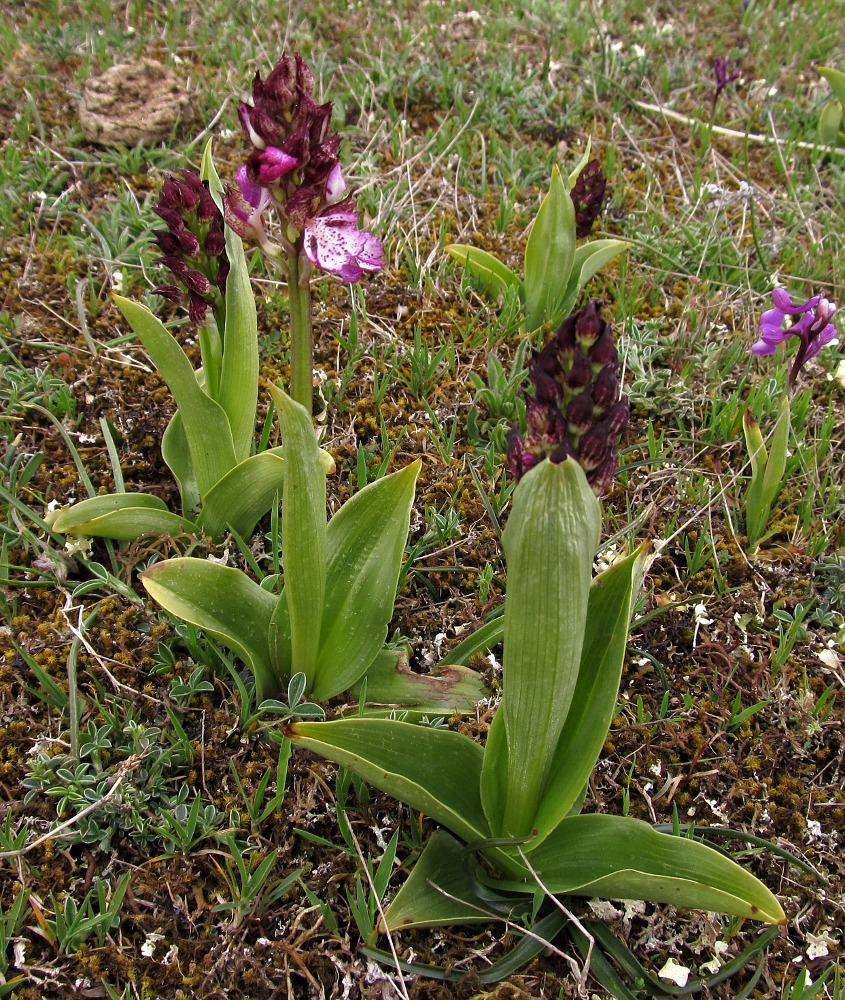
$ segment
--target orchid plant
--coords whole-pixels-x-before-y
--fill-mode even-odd
[[[565,183],[557,165],[553,169],[550,187],[539,208],[525,250],[523,279],[493,255],[479,248],[457,244],[448,245],[446,251],[464,267],[487,295],[500,296],[513,289],[522,307],[522,332],[531,334],[545,325],[556,327],[572,310],[585,284],[613,259],[628,248],[629,243],[623,240],[602,238],[577,246],[577,240],[588,235],[601,210],[607,183],[598,161],[590,159],[590,144]]]
[[[381,242],[356,227],[357,214],[338,161],[339,135],[330,132],[332,105],[313,102],[313,77],[301,57],[284,54],[265,82],[256,74],[251,102],[240,105],[240,120],[253,152],[236,174],[237,183],[224,190],[206,146],[200,175],[187,171],[166,179],[155,211],[167,227],[153,234],[162,254],[159,263],[170,271],[175,282],[154,289],[172,302],[187,298],[189,319],[201,347],[201,367],[195,371],[182,345],[148,307],[116,294],[114,300],[171,391],[178,408],[162,439],[162,453],[180,488],[182,511],[176,515],[155,495],[130,491],[92,497],[53,514],[52,527],[56,532],[129,540],[148,532],[174,535],[184,532],[220,537],[228,527],[246,538],[275,503],[283,483],[283,451],[277,448],[255,453],[259,368],[256,307],[241,237],[253,237],[267,257],[283,269],[290,295],[291,393],[311,414],[312,348],[309,275],[311,264],[350,283],[384,266]],[[268,227],[273,211],[278,217],[277,243],[270,238]]]
[[[150,595],[169,612],[209,633],[233,650],[252,671],[257,700],[272,699],[288,685],[294,672],[304,674],[304,693],[319,704],[357,685],[357,696],[372,704],[386,703],[437,715],[470,708],[484,693],[476,672],[457,665],[423,677],[408,670],[405,650],[385,647],[407,536],[419,462],[372,482],[355,494],[326,522],[326,479],[334,464],[329,454],[318,446],[309,412],[280,389],[270,387],[281,425],[284,453],[297,458],[283,462],[283,499],[281,511],[283,578],[271,577],[259,584],[238,569],[190,556],[158,562],[145,571],[141,581]]]
[[[838,306],[819,294],[802,304],[794,302],[785,289],[777,288],[772,293],[773,307],[761,316],[759,339],[750,348],[756,356],[767,356],[775,353],[779,345],[795,337],[799,343],[788,374],[786,390],[780,402],[779,413],[770,437],[767,449],[759,423],[748,408],[743,417],[743,429],[751,466],[751,480],[745,496],[745,525],[749,548],[754,552],[765,538],[772,508],[782,488],[787,463],[790,426],[790,395],[805,364],[836,338],[837,330],[832,321]]]
[[[778,924],[786,918],[778,901],[762,883],[726,856],[697,841],[661,833],[639,820],[603,814],[581,814],[587,786],[615,712],[630,616],[648,553],[644,544],[593,579],[592,570],[602,525],[598,493],[611,481],[617,439],[627,420],[627,404],[620,396],[612,334],[595,300],[565,321],[551,342],[530,363],[533,389],[525,438],[516,430],[511,437],[510,464],[519,478],[502,540],[507,565],[502,694],[484,749],[464,734],[387,719],[359,718],[289,724],[283,731],[296,744],[315,750],[439,823],[409,877],[383,913],[382,931],[478,922],[530,913],[539,886],[553,894],[640,899],[711,910]]]

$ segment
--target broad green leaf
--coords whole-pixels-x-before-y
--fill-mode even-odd
[[[274,449],[246,459],[236,466],[212,487],[206,495],[198,522],[206,533],[216,538],[228,527],[233,529],[244,538],[250,538],[257,522],[272,508],[276,494],[281,495],[283,487],[284,462],[282,456],[283,449]]]
[[[284,472],[284,500],[282,506],[282,547],[284,563],[285,597],[290,626],[292,669],[307,675],[309,695],[314,696],[326,587],[326,471],[310,415],[302,406],[272,384],[270,389],[280,421],[285,459]]]
[[[402,470],[372,482],[350,498],[331,519],[326,534],[326,579],[325,602],[319,636],[318,667],[313,681],[312,696],[321,702],[347,689],[362,677],[384,644],[392,615],[420,462],[416,461]]]
[[[845,107],[845,72],[828,67],[818,67],[817,71],[830,85],[835,96],[840,103]]]
[[[640,584],[645,556],[645,545],[613,565],[593,581],[590,591],[586,628],[577,683],[570,708],[550,769],[550,776],[535,818],[538,842],[545,838],[578,804],[604,744],[616,707],[633,602]]]
[[[525,907],[526,903],[513,896],[507,901],[480,882],[476,875],[478,864],[473,853],[446,831],[439,829],[432,834],[406,880],[388,906],[378,927],[382,934],[406,929],[478,923],[488,923],[492,920],[509,918],[515,906]]]
[[[527,850],[526,856],[546,889],[553,894],[637,899],[717,912],[773,923],[781,923],[786,919],[778,900],[757,878],[721,853],[697,841],[657,832],[647,823],[630,818],[600,814],[567,817],[536,849]],[[500,889],[515,889],[518,883],[498,882]],[[530,891],[537,885],[528,874],[524,884]]]
[[[482,785],[486,814],[496,836],[521,836],[531,831],[578,679],[594,559],[600,532],[600,507],[578,462],[568,459],[560,463],[544,461],[521,479],[513,493],[513,505],[502,539],[508,574],[504,632],[504,673],[502,702],[490,735],[494,751],[485,759]]]
[[[501,295],[511,286],[521,284],[518,275],[494,256],[479,248],[466,245],[453,244],[446,246],[447,253],[466,268],[467,272],[478,282],[485,294],[495,298]]]
[[[530,332],[538,329],[551,318],[556,302],[561,298],[561,290],[567,288],[572,268],[576,245],[574,205],[557,166],[554,166],[550,189],[543,200],[531,230],[525,252],[524,279],[526,308],[525,331]]]
[[[555,325],[571,313],[584,286],[608,263],[621,253],[626,251],[631,244],[627,241],[615,239],[597,239],[577,247],[574,255],[571,273],[567,284],[550,318]]]
[[[230,264],[230,270],[226,280],[225,304],[226,310],[221,377],[218,400],[228,416],[236,460],[240,462],[248,458],[253,449],[256,427],[259,369],[257,322],[255,295],[250,280],[248,267],[240,237],[228,225],[225,229],[226,251]]]
[[[843,105],[837,99],[826,103],[820,112],[818,126],[819,143],[824,146],[835,146],[843,137],[841,130],[843,111]]]
[[[780,406],[780,411],[769,444],[769,453],[766,463],[763,478],[764,497],[771,503],[776,499],[781,487],[786,468],[788,457],[788,441],[790,429],[790,407],[788,394],[784,394]]]
[[[286,685],[294,672],[292,668],[292,659],[290,625],[286,593],[283,589],[277,600],[269,626],[268,637],[268,643],[271,659],[276,673],[282,685]]]
[[[479,789],[483,750],[474,741],[458,733],[386,719],[354,718],[321,723],[297,722],[286,727],[285,732],[292,742],[308,748],[350,769],[364,780],[444,825],[468,842],[489,838],[490,834],[481,805]]]
[[[115,303],[140,340],[161,375],[169,387],[179,409],[182,423],[190,452],[199,492],[202,496],[236,464],[231,431],[225,410],[203,391],[198,382],[196,374],[182,348],[160,321],[145,306],[115,294]]]
[[[469,713],[487,693],[479,674],[471,668],[456,664],[435,666],[428,675],[410,671],[406,653],[402,650],[382,649],[369,666],[365,675],[368,715],[372,707],[386,709],[397,707],[413,710],[414,715],[449,715],[455,712]]]
[[[178,408],[170,420],[162,438],[161,450],[163,459],[172,473],[179,487],[183,513],[194,513],[200,509],[201,501],[188,443]]]
[[[280,692],[280,683],[272,664],[268,647],[269,625],[278,600],[239,570],[198,558],[177,558],[156,563],[142,574],[141,581],[148,593],[171,614],[206,631],[229,647],[253,670],[257,703]]]
[[[199,533],[197,525],[169,511],[161,499],[152,495],[137,493],[121,493],[90,498],[60,511],[51,527],[58,532],[108,538],[118,540],[133,540],[146,533],[156,533],[164,535],[176,535],[184,532]]]

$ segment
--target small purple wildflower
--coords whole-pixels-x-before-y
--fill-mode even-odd
[[[740,76],[740,68],[735,68],[729,72],[729,60],[723,56],[718,56],[713,59],[712,64],[716,86],[711,96],[711,100],[714,107],[722,91],[731,83],[736,81]]]
[[[762,315],[760,325],[761,338],[752,345],[751,350],[755,355],[762,356],[773,354],[778,346],[792,336],[799,337],[799,345],[788,378],[788,385],[793,386],[803,365],[837,337],[837,330],[832,321],[837,309],[837,305],[821,295],[814,296],[802,304],[796,304],[784,289],[778,288],[772,292],[773,308]],[[790,326],[784,327],[786,316],[800,318],[792,321]]]

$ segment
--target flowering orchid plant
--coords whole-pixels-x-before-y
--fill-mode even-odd
[[[751,465],[751,481],[745,497],[745,522],[749,547],[754,551],[764,539],[772,508],[781,490],[786,469],[790,423],[790,395],[805,364],[836,338],[837,330],[832,321],[837,309],[837,305],[819,294],[801,304],[795,303],[784,289],[777,288],[772,293],[773,307],[761,316],[760,337],[751,347],[752,353],[760,357],[774,354],[779,346],[794,337],[799,341],[789,372],[786,391],[781,401],[778,417],[772,432],[767,450],[759,424],[750,410],[746,410],[743,421],[744,434]]]
[[[176,515],[156,496],[132,491],[93,497],[57,512],[51,525],[56,532],[130,540],[148,532],[207,534],[217,539],[228,527],[247,538],[283,489],[283,452],[278,448],[255,454],[259,367],[256,307],[241,237],[255,239],[265,255],[283,269],[290,293],[291,393],[311,414],[312,350],[309,273],[312,264],[351,283],[384,265],[382,245],[374,235],[357,229],[357,215],[338,160],[339,135],[330,132],[331,103],[317,105],[312,98],[313,77],[301,57],[284,55],[265,81],[255,75],[251,102],[240,105],[240,120],[253,152],[236,174],[236,183],[224,190],[207,145],[200,175],[189,171],[166,179],[155,211],[167,227],[153,234],[162,254],[158,263],[169,270],[175,283],[158,286],[154,291],[173,302],[187,301],[190,322],[198,334],[202,363],[196,371],[182,346],[159,319],[144,306],[116,294],[115,301],[172,392],[177,410],[162,439],[162,453],[179,486],[183,511]],[[271,240],[270,218],[275,212],[277,224]]]
[[[236,184],[229,187],[225,197],[225,222],[244,239],[255,240],[269,261],[279,268],[286,278],[290,300],[291,359],[291,396],[311,412],[313,343],[312,345],[309,269],[313,265],[350,283],[384,266],[383,246],[376,236],[358,228],[358,215],[339,162],[340,135],[331,132],[332,103],[316,104],[313,98],[313,75],[300,56],[284,55],[265,81],[257,73],[253,82],[251,101],[240,104],[239,117],[252,152],[236,173]]]
[[[577,239],[587,236],[601,211],[606,190],[606,181],[598,161],[590,159],[590,144],[565,183],[557,166],[553,170],[550,188],[539,207],[525,250],[523,279],[493,255],[477,247],[455,244],[447,246],[447,252],[463,265],[485,293],[496,297],[514,288],[523,309],[522,332],[531,333],[546,325],[556,327],[572,310],[584,285],[608,263],[628,248],[629,242],[616,239],[597,239],[577,247]]]
[[[129,540],[148,532],[176,535],[182,531],[219,537],[227,526],[248,537],[260,517],[270,509],[281,486],[282,457],[278,449],[254,455],[259,368],[256,307],[241,239],[223,221],[220,181],[212,164],[209,145],[204,155],[201,175],[185,170],[181,177],[167,177],[155,210],[168,227],[153,234],[162,253],[160,261],[178,283],[160,286],[155,291],[174,302],[187,298],[190,321],[197,333],[203,363],[196,371],[181,343],[146,306],[116,294],[113,299],[171,391],[177,408],[162,438],[162,455],[180,487],[182,513],[172,513],[158,496],[130,491],[93,497],[58,511],[52,526],[57,532]]]
[[[439,823],[409,877],[382,915],[382,931],[470,923],[529,913],[539,884],[555,895],[604,896],[663,901],[777,923],[786,919],[776,898],[764,885],[727,857],[694,840],[663,834],[642,821],[610,815],[580,814],[587,786],[615,711],[631,611],[647,557],[644,545],[593,579],[592,568],[599,541],[602,515],[596,493],[608,484],[615,461],[615,444],[627,418],[627,404],[619,397],[616,350],[597,301],[571,316],[531,365],[534,415],[524,439],[516,431],[512,439],[512,462],[519,479],[502,541],[508,572],[505,604],[502,697],[484,748],[463,734],[386,719],[353,718],[320,723],[295,722],[283,730],[292,741],[335,761]],[[585,406],[574,403],[585,391],[593,398],[594,414],[589,428]],[[479,853],[498,875],[493,877],[474,860]],[[601,343],[601,361],[592,351]]]

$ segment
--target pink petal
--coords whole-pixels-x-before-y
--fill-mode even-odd
[[[260,163],[258,174],[260,183],[268,185],[274,183],[297,167],[299,161],[277,147],[269,146],[259,154]]]
[[[332,169],[326,181],[325,195],[325,199],[328,205],[333,205],[341,201],[344,197],[347,191],[347,185],[340,165],[338,162]]]
[[[355,214],[344,212],[334,216],[313,218],[306,224],[304,234],[304,247],[306,255],[315,265],[327,272],[337,274],[344,280],[351,283],[359,280],[364,272],[377,270],[384,266],[383,249],[379,240],[368,232],[359,230],[352,224],[339,220]]]

